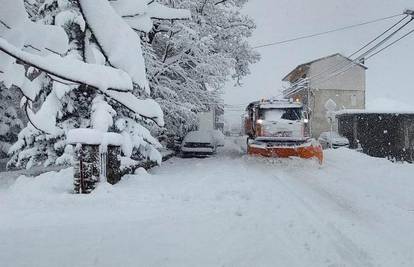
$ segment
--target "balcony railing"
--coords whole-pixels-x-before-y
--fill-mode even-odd
[[[296,81],[293,83],[291,83],[289,87],[282,91],[284,96],[288,96],[303,89],[307,89],[309,84],[309,79],[305,78],[304,79],[300,79]]]

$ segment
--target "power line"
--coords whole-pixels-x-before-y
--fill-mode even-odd
[[[414,17],[412,13],[403,12],[408,15],[401,19],[396,23],[362,47],[350,55],[349,57],[351,57],[362,51],[374,43],[406,19],[410,15],[413,17],[410,20],[372,47],[353,60],[348,64],[339,68],[340,63],[323,71],[313,76],[312,78],[322,75],[331,70],[335,67],[334,73],[332,73],[327,77],[316,79],[317,80],[323,80],[320,82],[325,82],[333,78],[346,72],[355,65],[359,64],[360,60],[363,59],[367,60],[380,53],[414,32],[414,29],[410,31],[391,43],[384,47],[378,51],[370,55],[374,51],[389,40],[396,34],[411,22],[413,21]],[[299,37],[287,40],[269,44],[253,47],[257,48],[280,44],[313,37],[333,32],[347,29],[364,25],[396,17],[403,14],[399,14],[375,20],[353,25],[320,33],[309,35]],[[227,104],[225,109],[230,112],[243,111],[239,109],[242,104]],[[299,85],[306,81],[299,81],[295,83],[294,82],[293,86]]]
[[[380,50],[366,58],[366,60],[367,60],[380,53],[393,45],[399,41],[413,33],[414,33],[414,29],[410,31],[396,40],[386,46]]]
[[[406,19],[409,15],[408,14],[400,20],[385,31],[381,34],[375,38],[371,41],[369,42],[361,48],[356,51],[349,56],[347,57],[351,58],[352,57],[363,50],[364,49],[368,47],[368,46],[372,44],[387,33],[388,32],[399,24]]]
[[[347,57],[350,58],[363,50],[368,47],[387,33],[392,29],[394,28],[408,17],[408,15],[394,24],[385,31],[372,40],[362,47]],[[413,19],[411,17],[411,19],[388,36],[380,42],[366,52],[359,56],[354,61],[361,58],[367,54],[368,54],[373,50],[374,50],[389,39],[399,31],[410,23]],[[343,66],[341,67],[339,66],[343,63],[339,63],[322,71],[321,72],[310,77],[307,79],[312,79],[322,75],[331,70],[335,69],[334,71],[340,70],[341,69],[347,66]],[[340,67],[339,70],[337,67]]]
[[[266,44],[260,45],[253,47],[253,49],[261,48],[266,47],[283,44],[296,41],[310,38],[328,34],[331,33],[345,30],[370,24],[397,17],[403,15],[402,13],[398,14],[373,20],[347,26],[330,30],[322,32],[306,35],[301,36],[290,39],[285,40]]]
[[[307,80],[313,79],[327,73],[332,71],[334,72],[339,70],[347,66],[347,65],[342,66],[344,62],[340,62],[342,63],[339,63],[324,69],[324,70],[314,75],[307,78],[306,81],[300,80],[292,84],[291,87],[293,87],[306,83]],[[406,16],[394,24],[372,40],[362,47],[347,57],[350,58],[363,50],[368,47],[387,33],[392,29],[394,28],[407,18],[410,15],[406,15]],[[403,25],[406,26],[406,25],[407,24]]]
[[[305,79],[306,80],[301,80],[292,84],[291,88],[297,87],[303,85],[311,79],[315,82],[316,81],[322,83],[327,81],[333,78],[346,72],[354,66],[360,63],[361,60],[368,56],[371,57],[370,53],[374,52],[378,48],[389,40],[396,34],[414,20],[413,16],[409,21],[406,22],[401,26],[372,47],[354,59],[348,64],[342,66],[341,67],[342,63],[337,64],[324,70],[319,73]],[[401,20],[400,20],[389,28],[384,32],[365,45],[360,49],[353,53],[350,57],[362,51],[368,47],[383,36],[392,29],[394,28],[408,17],[408,15]],[[326,77],[323,77],[324,74],[330,74]],[[291,93],[299,89],[300,88],[296,88]]]
[[[371,57],[377,54],[386,48],[408,35],[408,34],[397,40],[389,45],[378,51],[373,54],[370,54],[373,52],[378,48],[389,40],[396,34],[414,20],[414,18],[412,18],[407,22],[405,23],[396,30],[389,35],[374,46],[367,51],[363,53],[348,64],[342,67],[337,69],[327,77],[321,77],[316,79],[317,82],[322,83],[330,80],[335,77],[344,73],[351,69],[354,66],[360,63],[361,60],[367,57]]]

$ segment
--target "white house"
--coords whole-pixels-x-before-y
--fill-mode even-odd
[[[356,64],[350,59],[338,53],[325,57],[321,58],[302,64],[298,66],[283,78],[284,81],[289,83],[289,88],[283,91],[284,97],[289,98],[297,99],[303,102],[307,106],[310,113],[311,135],[316,138],[324,131],[329,131],[330,127],[326,115],[325,103],[330,99],[334,100],[338,109],[365,109],[365,100],[366,78],[365,74],[367,67],[360,63]]]

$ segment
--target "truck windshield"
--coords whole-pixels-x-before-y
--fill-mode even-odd
[[[281,119],[294,121],[296,120],[300,120],[301,118],[301,109],[297,108],[287,108],[285,109],[264,109],[262,112],[262,118],[267,121],[276,121]]]

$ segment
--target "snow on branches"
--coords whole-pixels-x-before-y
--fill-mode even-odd
[[[52,164],[64,155],[65,147],[65,135],[72,128],[94,128],[103,132],[116,130],[112,120],[127,119],[139,124],[153,123],[162,127],[164,123],[162,109],[154,100],[147,98],[150,93],[139,33],[134,31],[138,28],[148,32],[152,26],[151,18],[182,19],[190,17],[188,11],[172,9],[146,0],[116,0],[112,1],[102,0],[91,1],[83,0],[51,0],[46,2],[35,0],[26,3],[26,12],[23,0],[0,0],[0,80],[6,87],[13,88],[18,87],[23,94],[22,103],[30,123],[19,135],[19,139],[10,151],[13,155],[12,165],[29,167],[38,163]],[[148,137],[140,139],[141,144],[133,144],[134,149],[144,144],[157,148],[157,143]]]
[[[248,17],[241,14],[240,10],[247,1],[243,0],[213,1],[197,0],[163,0],[159,2],[172,7],[190,10],[193,19],[181,21],[155,20],[155,26],[148,36],[148,41],[144,50],[153,95],[161,105],[165,115],[166,127],[170,133],[181,136],[196,127],[197,121],[196,113],[222,106],[221,94],[225,83],[232,78],[238,84],[243,77],[249,74],[249,66],[259,60],[259,56],[250,46],[247,41],[255,28],[254,22]]]

